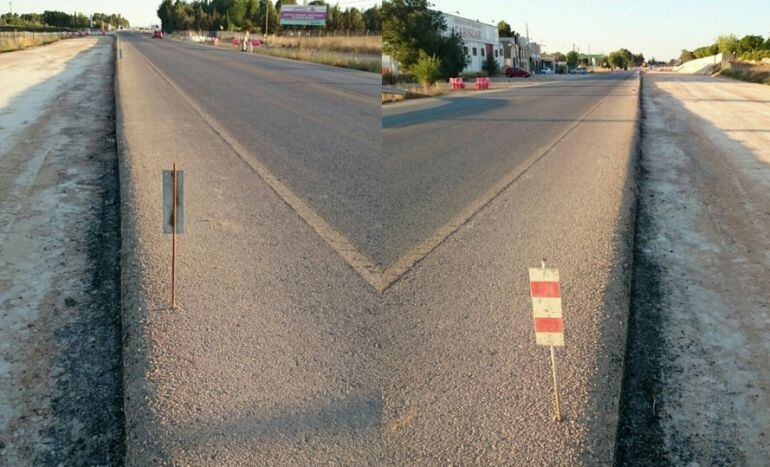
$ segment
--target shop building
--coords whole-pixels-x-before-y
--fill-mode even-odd
[[[447,34],[454,32],[458,34],[463,40],[463,49],[468,59],[468,63],[464,71],[469,72],[479,72],[483,70],[482,65],[488,56],[493,56],[501,69],[505,65],[504,58],[504,51],[498,37],[498,30],[496,26],[478,21],[472,20],[449,14],[442,13],[447,26]]]

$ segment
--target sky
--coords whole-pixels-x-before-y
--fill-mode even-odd
[[[692,49],[713,43],[717,35],[731,33],[741,37],[747,34],[770,35],[770,0],[644,0],[640,1],[612,0],[430,0],[439,10],[490,23],[505,20],[517,31],[524,33],[528,24],[530,38],[544,45],[545,52],[568,51],[574,46],[582,52],[605,53],[624,47],[635,53],[643,53],[645,57],[665,60],[678,57],[683,48]],[[120,13],[136,26],[146,26],[159,23],[156,13],[160,0],[18,0],[13,2],[13,10],[20,13],[56,10],[89,14],[95,12]],[[369,0],[339,0],[342,7],[352,6],[364,8],[380,2]],[[0,0],[0,11],[8,12],[8,1]]]
[[[148,26],[152,24],[161,24],[156,12],[162,0],[22,0],[12,1],[13,11],[17,13],[41,13],[46,10],[56,10],[70,13],[77,12],[89,15],[95,12],[110,14],[120,14],[129,20],[131,26]],[[338,0],[342,8],[351,7],[366,8],[381,2],[373,0]],[[5,13],[9,11],[9,2],[5,0],[0,0],[0,12]],[[332,4],[337,2],[331,1]]]
[[[488,23],[496,23],[501,20],[508,22],[514,30],[524,35],[527,23],[531,39],[544,45],[545,52],[567,51],[579,48],[581,53],[587,53],[590,45],[591,53],[607,53],[625,47],[635,53],[642,52],[647,59],[667,60],[679,57],[682,49],[692,49],[714,43],[718,35],[732,33],[739,37],[749,34],[761,35],[766,38],[770,35],[770,0],[700,0],[644,0],[640,1],[612,0],[431,0],[434,8],[449,13]]]

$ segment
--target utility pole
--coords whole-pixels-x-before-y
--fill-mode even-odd
[[[528,23],[525,23],[526,34],[527,48],[527,71],[532,72],[531,61],[531,50],[532,50],[530,42],[529,32],[528,27]]]

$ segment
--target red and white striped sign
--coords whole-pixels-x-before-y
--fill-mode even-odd
[[[532,298],[536,344],[547,346],[564,346],[563,322],[562,315],[561,295],[558,269],[552,268],[530,268],[529,271],[531,298]]]

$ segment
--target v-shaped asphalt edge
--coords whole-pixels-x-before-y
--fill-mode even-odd
[[[336,229],[275,176],[266,166],[257,160],[204,110],[169,78],[142,55],[142,58],[212,129],[237,155],[259,175],[278,196],[282,200],[291,208],[352,268],[369,284],[381,294],[476,214],[537,162],[546,155],[593,112],[607,97],[602,98],[574,123],[568,127],[548,145],[535,153],[525,163],[509,172],[481,196],[468,205],[449,221],[390,266],[384,269],[359,250],[347,237]]]

